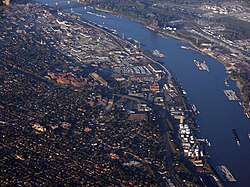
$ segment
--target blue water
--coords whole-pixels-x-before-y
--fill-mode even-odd
[[[179,48],[182,45],[188,46],[188,44],[170,37],[166,39],[147,29],[140,23],[127,19],[114,16],[88,8],[88,11],[97,12],[98,14],[105,15],[107,19],[88,14],[84,11],[83,6],[78,8],[74,8],[73,11],[79,13],[82,18],[89,20],[110,28],[116,29],[119,35],[125,34],[125,38],[132,38],[141,42],[144,49],[149,50],[157,49],[167,56],[163,60],[164,66],[170,70],[173,75],[177,77],[178,82],[181,83],[188,94],[189,102],[195,104],[201,113],[198,117],[197,120],[202,135],[210,140],[212,146],[209,151],[211,156],[212,163],[215,165],[225,164],[236,178],[237,183],[227,183],[226,186],[234,186],[245,187],[249,186],[250,178],[250,141],[247,134],[250,129],[250,120],[245,117],[242,110],[237,101],[228,101],[223,92],[224,89],[229,89],[224,84],[224,80],[227,76],[223,65],[209,56]],[[210,68],[210,72],[205,72],[199,71],[193,62],[194,59],[205,60]],[[240,147],[237,146],[232,134],[232,128],[237,129],[241,143]],[[237,87],[231,81],[230,89],[238,91]],[[39,0],[39,2],[47,2],[50,0]],[[70,9],[63,10],[70,12]]]

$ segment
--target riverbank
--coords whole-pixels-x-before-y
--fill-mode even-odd
[[[178,31],[173,31],[177,33],[175,34],[170,32],[162,31],[156,28],[154,28],[148,25],[144,22],[140,20],[134,18],[130,16],[127,16],[121,15],[117,12],[116,12],[109,10],[104,9],[99,7],[94,7],[96,10],[111,14],[112,15],[119,17],[131,19],[133,21],[135,21],[143,25],[148,29],[161,35],[162,38],[166,39],[167,38],[162,36],[165,35],[176,39],[187,43],[191,45],[195,50],[196,51],[209,56],[211,57],[222,64],[225,68],[226,69],[229,67],[231,67],[227,64],[231,62],[226,62],[220,58],[219,58],[209,51],[203,51],[205,50],[201,47],[196,45],[195,43],[188,39],[187,38],[178,36]],[[241,87],[236,87],[240,89],[239,90],[241,100],[243,103],[247,103],[248,101],[248,97],[246,97],[246,94],[244,90],[243,91],[244,85]],[[230,77],[230,71],[225,71],[233,82],[234,80],[236,85],[243,84],[237,79],[233,79],[231,75]],[[247,118],[250,115],[247,115],[248,111],[248,108],[242,107],[246,105],[240,105],[240,106],[242,109]],[[225,54],[221,54],[222,56]]]
[[[161,64],[161,63],[147,55],[146,53],[143,53],[143,56],[148,59],[151,63],[155,63],[161,67],[164,73],[165,74],[166,74],[169,80],[171,79],[176,90],[177,97],[179,97],[181,102],[181,107],[185,112],[189,110],[189,104],[185,98],[183,97],[181,88],[179,88],[179,85],[167,68]],[[217,175],[211,168],[212,168],[212,164],[206,159],[208,158],[204,158],[205,162],[204,160],[206,171],[208,173],[209,173],[214,176],[218,176]],[[171,123],[175,124],[175,134],[176,132],[174,139],[178,140],[178,143],[174,143],[174,144],[181,144],[180,140],[179,139],[179,135],[178,125],[179,121],[174,121],[171,116]],[[184,157],[187,159],[184,159],[182,168],[184,165],[192,171],[194,175],[197,175],[198,171],[197,171],[192,167],[190,167],[191,161],[189,158]],[[196,122],[194,120],[191,116],[189,116],[189,123],[195,124],[191,128],[195,135],[199,133],[195,131],[198,129],[198,125],[194,123]],[[184,153],[178,153],[178,158],[183,158]],[[176,156],[177,153],[175,148],[173,148],[173,156]],[[171,139],[170,137],[168,142],[171,146],[173,143],[171,140],[172,138]],[[223,186],[223,184],[219,181],[220,182],[216,181],[218,182],[218,186]],[[169,129],[173,129],[174,128],[169,126]],[[188,164],[187,162],[186,164],[186,160],[189,160]],[[177,168],[181,168],[182,167],[176,166]],[[178,146],[174,146],[172,147],[177,147]],[[181,152],[179,151],[177,151],[177,152]],[[188,114],[186,114],[187,115],[188,117]],[[190,122],[191,121],[192,119],[192,122]]]
[[[143,52],[144,57],[146,58],[153,63],[155,63],[160,66],[168,77],[168,79],[171,79],[174,83],[174,87],[176,88],[178,95],[178,97],[180,97],[181,102],[185,112],[191,110],[189,107],[190,103],[187,100],[187,98],[184,98],[182,94],[182,90],[180,86],[174,78],[167,68],[158,61],[152,58],[145,53],[145,55]],[[206,172],[210,173],[215,178],[216,178],[217,185],[221,187],[223,186],[223,183],[218,178],[216,173],[213,169],[213,165],[211,164],[207,158],[206,158],[204,162],[206,164],[204,164],[207,170]],[[190,116],[188,118],[190,121],[188,122],[193,124],[191,127],[191,128],[194,133],[195,134],[199,134],[198,130],[197,132],[198,126],[195,122],[195,118]],[[168,124],[169,125],[169,129],[175,129],[176,135],[175,139],[178,139],[178,128],[172,126]],[[173,155],[176,155],[178,151],[177,152],[175,148],[173,148]],[[170,148],[173,143],[170,138],[169,139],[168,143],[170,144]],[[171,123],[178,124],[178,122],[177,121],[173,121],[171,117]],[[179,157],[183,157],[183,153],[178,153]],[[178,143],[174,143],[175,144],[181,144],[180,142]],[[177,146],[173,146],[173,147],[177,147],[178,148]],[[190,122],[191,120],[193,122]],[[166,33],[161,33],[164,34]]]
[[[248,171],[246,165],[248,166],[244,160],[249,151],[248,146],[249,140],[246,135],[248,131],[247,125],[249,121],[242,115],[242,111],[237,102],[228,102],[223,92],[225,88],[224,81],[226,76],[224,66],[207,56],[203,56],[199,53],[195,53],[188,50],[183,50],[179,47],[186,44],[170,37],[166,41],[158,34],[147,29],[142,24],[120,16],[106,15],[107,19],[104,21],[96,17],[86,15],[86,18],[98,23],[103,24],[108,27],[116,29],[120,33],[124,33],[127,37],[134,38],[142,43],[142,48],[148,51],[155,49],[157,49],[164,53],[167,57],[164,61],[164,65],[174,75],[178,82],[182,83],[185,90],[188,94],[188,101],[195,104],[201,113],[197,118],[200,130],[203,136],[207,137],[211,142],[212,146],[209,150],[211,163],[216,166],[225,163],[235,176],[237,180],[236,184],[229,184],[230,187],[243,184],[248,179],[245,172]],[[198,71],[193,65],[192,60],[194,59],[203,59],[208,62],[212,70],[209,74]],[[235,144],[231,131],[233,128],[237,128],[242,141],[240,150]],[[234,89],[237,89],[234,84],[229,85]],[[223,147],[223,155],[221,152]],[[234,115],[231,115],[233,111]]]

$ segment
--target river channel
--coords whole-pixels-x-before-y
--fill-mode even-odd
[[[250,181],[250,140],[248,137],[248,132],[250,129],[250,121],[243,113],[242,109],[239,105],[238,101],[229,101],[223,92],[224,89],[231,89],[235,91],[239,91],[234,82],[230,81],[230,87],[226,87],[223,80],[227,77],[225,68],[221,63],[206,55],[190,50],[182,49],[181,46],[190,46],[189,44],[171,37],[164,38],[135,21],[101,12],[88,7],[84,11],[84,5],[71,9],[63,9],[63,11],[75,13],[83,18],[109,28],[115,29],[120,36],[124,35],[125,38],[132,38],[140,42],[143,50],[152,50],[157,49],[167,57],[160,59],[164,65],[176,78],[178,82],[182,84],[187,93],[189,103],[195,104],[201,114],[197,118],[197,122],[200,127],[201,135],[209,139],[212,145],[209,151],[213,165],[226,165],[237,180],[235,183],[225,183],[225,186],[244,187],[248,186]],[[193,62],[194,59],[201,60],[205,60],[210,70],[209,72],[199,70]],[[232,134],[232,129],[237,129],[240,140],[240,146],[237,145]],[[51,0],[38,0],[38,2],[54,2]],[[96,16],[87,12],[96,13],[103,16]],[[50,4],[50,6],[55,6],[55,4]],[[66,1],[63,6],[67,5]]]

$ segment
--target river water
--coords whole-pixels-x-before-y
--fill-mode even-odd
[[[179,48],[183,45],[189,46],[187,43],[170,37],[164,38],[149,30],[139,23],[128,19],[115,16],[89,8],[85,11],[83,6],[73,9],[73,12],[83,18],[116,30],[120,36],[124,33],[125,38],[132,38],[141,42],[143,49],[148,50],[157,49],[167,56],[161,60],[166,68],[176,77],[178,82],[182,84],[188,95],[190,103],[194,103],[201,113],[197,118],[198,125],[200,126],[201,135],[209,139],[212,145],[209,151],[211,156],[211,160],[214,165],[220,165],[225,164],[237,180],[237,183],[224,183],[227,186],[247,187],[250,183],[250,140],[247,134],[250,129],[250,120],[245,117],[242,110],[237,101],[228,101],[223,92],[224,89],[229,89],[224,84],[224,80],[227,76],[224,66],[220,63],[207,55],[204,56],[197,52]],[[205,60],[210,68],[210,72],[199,71],[193,62],[194,59],[201,60]],[[232,133],[233,128],[237,129],[241,144],[237,146]],[[105,16],[106,18],[88,14],[87,11],[94,12]],[[230,82],[230,89],[238,91],[234,82]],[[38,0],[38,2],[54,2],[51,0]],[[71,12],[72,10],[68,9],[64,9],[63,11]],[[65,1],[64,5],[68,4]]]

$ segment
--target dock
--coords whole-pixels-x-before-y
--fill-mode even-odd
[[[222,166],[216,166],[215,169],[218,174],[223,181],[226,182],[236,182],[236,179],[234,177],[225,165],[220,165]]]

